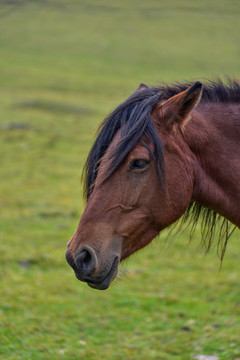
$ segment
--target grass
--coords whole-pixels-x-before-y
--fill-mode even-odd
[[[81,170],[92,142],[95,129],[104,116],[137,87],[140,82],[156,85],[162,81],[211,78],[215,76],[240,76],[239,63],[240,4],[234,0],[208,1],[123,1],[119,2],[101,1],[52,0],[48,2],[26,1],[0,1],[0,110],[0,167],[1,171],[0,212],[0,283],[1,287],[0,308],[0,358],[4,360],[33,359],[64,359],[69,360],[130,359],[187,360],[201,354],[215,355],[221,360],[240,360],[240,325],[238,231],[234,234],[229,244],[221,272],[219,273],[220,262],[214,250],[206,257],[199,247],[200,235],[196,234],[194,242],[188,245],[188,234],[184,233],[169,242],[165,234],[123,264],[120,269],[123,274],[106,292],[95,291],[76,280],[64,257],[67,241],[77,226],[83,207],[80,180]]]

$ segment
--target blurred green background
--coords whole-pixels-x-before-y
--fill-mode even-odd
[[[131,359],[186,360],[211,355],[218,359],[240,360],[240,295],[238,230],[231,238],[221,272],[219,272],[220,261],[214,248],[206,257],[200,247],[200,235],[198,231],[192,243],[188,245],[188,232],[183,233],[167,241],[167,233],[120,266],[120,278],[105,292],[94,291],[78,281],[65,261],[66,244],[76,227],[83,209],[82,193],[80,181],[82,167],[94,138],[94,134],[100,121],[143,82],[149,85],[157,85],[164,81],[201,80],[217,77],[240,77],[240,2],[235,0],[160,1],[154,0],[144,1],[48,0],[42,1],[0,0],[0,216],[0,360],[31,359],[92,359]]]

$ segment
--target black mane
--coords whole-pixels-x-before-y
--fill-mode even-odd
[[[111,158],[109,166],[105,175],[105,179],[109,178],[123,162],[126,157],[143,135],[147,137],[154,146],[154,153],[152,155],[161,185],[164,185],[165,175],[164,156],[163,145],[158,135],[150,116],[151,112],[156,104],[162,100],[166,100],[191,86],[194,82],[188,83],[180,83],[158,87],[150,87],[134,93],[125,101],[116,108],[102,123],[99,128],[97,137],[93,146],[88,156],[84,169],[84,189],[85,195],[88,200],[93,190],[101,160],[117,132],[120,130],[120,140],[116,149]],[[221,248],[221,257],[222,259],[226,248],[227,241],[230,235],[228,221],[209,209],[205,209],[200,204],[191,203],[182,220],[186,223],[189,219],[193,220],[192,232],[195,228],[198,220],[201,214],[203,215],[201,224],[202,234],[207,251],[211,245],[213,236],[216,230],[216,224],[222,219],[219,232],[219,245]],[[230,79],[226,85],[220,80],[217,81],[208,81],[203,87],[201,102],[236,103],[240,103],[240,82]],[[222,244],[222,238],[224,234],[225,241]],[[143,141],[143,145],[147,146]]]
[[[92,192],[98,172],[101,160],[117,132],[120,130],[120,141],[112,157],[106,174],[106,178],[110,177],[122,163],[128,154],[135,146],[144,133],[153,144],[155,151],[152,155],[155,163],[157,172],[160,180],[163,184],[164,178],[164,167],[163,146],[150,116],[153,107],[161,100],[162,94],[155,88],[147,88],[149,89],[139,91],[130,96],[127,100],[118,106],[103,122],[100,126],[96,140],[90,152],[86,162],[84,171],[85,179],[85,194],[88,199]]]
[[[214,81],[208,81],[205,83],[203,83],[203,90],[201,100],[201,102],[230,103],[240,103],[240,81],[229,79],[226,84],[220,80]],[[194,82],[190,82],[188,83],[178,83],[170,85],[166,85],[155,89],[162,92],[163,96],[162,97],[163,100],[167,99],[185,90],[194,84]]]

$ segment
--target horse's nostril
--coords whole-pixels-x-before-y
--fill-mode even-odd
[[[76,260],[77,267],[80,267],[82,269],[83,273],[87,273],[89,272],[88,269],[91,262],[91,257],[90,253],[89,253],[85,250],[83,250],[78,256]]]
[[[93,250],[89,248],[89,249],[84,248],[80,253],[79,253],[75,260],[75,263],[78,269],[85,275],[89,275],[93,273],[97,266],[97,261],[96,256]]]

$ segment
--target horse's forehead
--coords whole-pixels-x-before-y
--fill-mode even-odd
[[[116,149],[121,139],[121,133],[119,129],[114,136],[107,149],[104,157],[107,157],[108,158]]]
[[[145,147],[141,141],[139,141],[129,154],[129,157],[132,158],[145,158],[150,156],[148,149]],[[148,143],[147,145],[151,150],[153,153],[153,147],[152,143]],[[144,141],[145,143],[147,142],[145,141]]]
[[[149,141],[145,135],[142,135],[138,142],[137,143],[129,153],[127,156],[132,157],[141,156],[149,154],[148,150],[146,148],[141,140],[143,140],[151,150],[152,151],[154,151],[153,146],[153,144]],[[121,140],[121,130],[122,129],[118,130],[110,144],[106,152],[105,157],[106,160],[110,158],[113,152],[114,152],[118,145]]]

